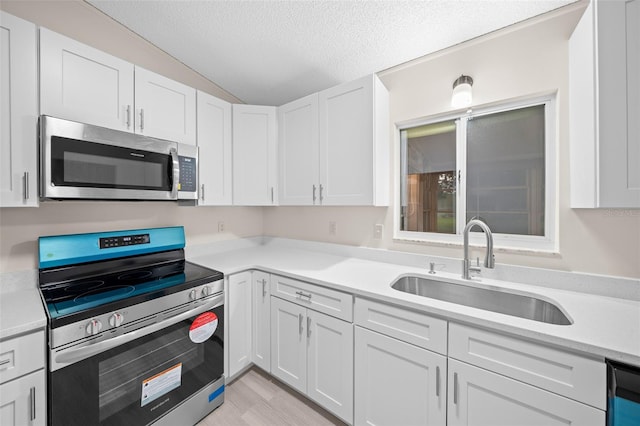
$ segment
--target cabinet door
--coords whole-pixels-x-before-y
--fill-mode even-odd
[[[278,108],[279,152],[279,205],[306,205],[319,204],[318,145],[318,94],[314,94],[285,105]]]
[[[196,145],[196,90],[180,83],[139,67],[135,67],[135,103],[136,107],[135,128],[136,133],[186,144]]]
[[[234,205],[275,205],[278,196],[276,187],[277,177],[277,132],[276,107],[245,105],[233,105],[233,199]]]
[[[319,195],[321,203],[327,205],[371,205],[373,201],[373,136],[373,93],[372,76],[319,92],[319,128],[320,142],[319,149],[320,171],[320,191]]]
[[[448,381],[448,424],[452,426],[459,425],[523,426],[558,425],[603,426],[605,422],[605,412],[529,385],[449,358]]]
[[[446,357],[357,326],[355,332],[355,414],[354,425],[446,425]]]
[[[598,69],[599,123],[599,146],[600,184],[599,199],[602,207],[631,207],[640,208],[640,83],[637,79],[640,75],[640,0],[628,0],[624,1],[595,1],[598,45],[597,50]]]
[[[300,392],[306,393],[307,383],[307,361],[306,313],[306,309],[297,305],[272,296],[271,305],[271,374],[278,378]]]
[[[0,385],[0,424],[4,426],[34,426],[47,424],[45,417],[46,411],[45,374],[43,369],[16,380]]]
[[[253,281],[253,301],[252,356],[253,363],[268,372],[270,371],[270,353],[271,349],[270,344],[271,327],[270,294],[270,275],[266,273],[254,270],[252,279]]]
[[[134,83],[134,68],[132,64],[44,28],[40,28],[40,106],[42,114],[120,130],[133,131]]]
[[[13,16],[4,12],[0,12],[0,105],[1,109],[0,118],[0,207],[38,206],[37,162],[38,127],[37,94],[37,53],[36,28],[34,24]]]
[[[246,367],[251,364],[251,313],[251,294],[252,276],[250,271],[229,276],[228,291],[228,303],[227,308],[229,328],[228,337],[225,342],[229,349],[229,377],[232,377]]]
[[[316,402],[348,423],[353,423],[353,324],[311,310],[307,310],[306,326],[308,343],[307,362],[308,366],[307,389],[307,395]]]
[[[197,144],[199,152],[199,177],[201,185],[199,205],[232,205],[232,163],[231,104],[206,93],[197,91]]]

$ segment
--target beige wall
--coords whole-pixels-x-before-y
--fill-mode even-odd
[[[380,73],[380,77],[390,92],[391,127],[400,122],[443,113],[451,109],[450,102],[452,83],[462,73],[474,78],[474,102],[475,106],[540,94],[557,93],[557,106],[559,221],[559,253],[554,255],[497,251],[496,262],[501,263],[640,278],[640,210],[574,210],[569,208],[569,154],[567,94],[568,84],[568,38],[578,19],[584,5],[565,8],[565,13],[553,15],[553,19],[539,19],[498,32]],[[462,247],[410,243],[393,240],[393,208],[319,208],[265,208],[265,234],[270,235],[383,248],[459,258],[462,254]],[[383,240],[372,239],[375,223],[385,224]],[[336,221],[337,235],[329,235],[329,221]],[[397,134],[392,129],[395,149],[397,145]],[[395,156],[393,170],[398,170]]]
[[[477,105],[541,93],[558,92],[559,239],[560,253],[555,255],[508,252],[497,252],[496,262],[640,278],[640,210],[573,210],[569,208],[569,165],[567,91],[567,38],[577,19],[576,12],[499,32],[381,73],[381,78],[390,91],[391,124],[448,111],[452,81],[463,72],[474,77],[474,98]],[[393,241],[393,208],[358,207],[190,208],[167,203],[130,203],[48,202],[35,209],[0,209],[0,271],[36,268],[37,236],[44,235],[184,224],[190,244],[264,234],[274,236],[341,243],[461,258],[462,248]],[[144,67],[232,102],[237,100],[212,83],[83,2],[33,1],[3,1],[0,9],[67,35]],[[382,240],[373,239],[374,225],[385,224]],[[227,232],[216,233],[219,220],[225,222]],[[336,221],[336,235],[329,235],[329,221]]]

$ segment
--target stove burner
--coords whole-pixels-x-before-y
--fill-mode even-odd
[[[87,291],[93,290],[102,286],[105,282],[102,280],[94,280],[92,281],[84,281],[74,284],[70,284],[64,287],[64,292],[77,292],[81,289]]]
[[[106,291],[100,289],[96,290],[92,290],[84,293],[78,296],[73,300],[76,302],[83,303],[96,301],[103,299],[107,295],[110,297],[121,297],[133,292],[136,288],[133,286],[112,286]]]
[[[118,276],[117,279],[123,281],[137,280],[141,280],[149,277],[153,275],[153,271],[136,271],[132,272],[128,272]]]

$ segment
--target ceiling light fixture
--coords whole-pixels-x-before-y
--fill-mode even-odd
[[[471,105],[472,101],[472,90],[473,80],[470,76],[462,75],[454,81],[453,86],[453,92],[452,96],[451,105],[456,108],[460,108]]]

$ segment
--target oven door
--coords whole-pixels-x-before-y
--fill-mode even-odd
[[[159,330],[74,363],[50,373],[49,390],[49,416],[51,425],[145,425],[154,422],[223,375],[224,305],[219,305]],[[202,396],[202,405],[213,405],[206,413],[216,407],[212,403],[223,390],[223,385]]]
[[[166,200],[177,200],[179,163],[176,143],[50,117],[41,116],[41,197],[55,199],[75,198],[80,199]]]

